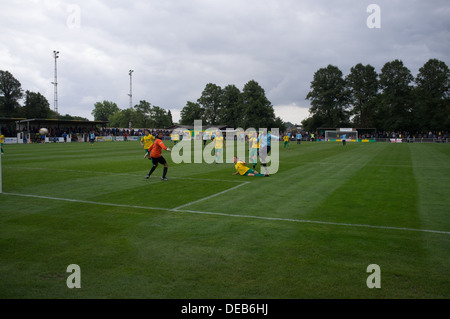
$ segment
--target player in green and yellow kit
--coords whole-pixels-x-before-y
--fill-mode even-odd
[[[284,143],[284,148],[290,149],[289,148],[289,137],[290,136],[286,135],[283,137]]]
[[[150,147],[151,147],[155,140],[155,137],[149,133],[151,132],[147,129],[144,132],[145,135],[141,137],[141,142],[140,140],[141,146],[145,149],[145,155]]]
[[[267,174],[265,175],[258,172],[245,166],[247,164],[236,157],[234,157],[234,160],[236,172],[232,174],[235,175],[237,175],[238,174],[242,176],[270,176]]]
[[[250,147],[249,154],[249,159],[250,161],[253,165],[253,169],[255,169],[256,168],[257,160],[259,153],[260,144],[258,140],[256,132],[254,132],[249,139],[249,149]]]
[[[173,139],[174,145],[174,146],[178,144],[176,143],[178,143],[180,139],[180,135],[177,133],[172,133],[171,136],[172,141]]]
[[[225,143],[224,137],[220,131],[217,131],[214,137],[213,142],[215,142],[215,149],[216,163],[222,163],[222,155],[223,147]]]
[[[0,144],[1,154],[4,154],[3,145],[5,137],[3,134],[0,134]]]

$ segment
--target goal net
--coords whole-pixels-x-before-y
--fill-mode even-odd
[[[326,131],[325,132],[325,141],[328,141],[341,142],[344,137],[347,142],[356,142],[358,139],[358,133],[356,130],[346,131],[337,130],[333,131],[332,130],[328,130]]]

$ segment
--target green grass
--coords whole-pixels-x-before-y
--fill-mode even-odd
[[[439,144],[348,143],[345,148],[339,143],[313,143],[291,144],[291,150],[280,149],[280,167],[277,173],[268,178],[233,176],[234,164],[174,164],[166,153],[169,164],[168,182],[161,181],[162,167],[158,168],[148,181],[144,178],[151,166],[137,142],[85,144],[6,145],[2,158],[3,192],[0,197],[0,298],[239,298],[274,299],[333,298],[404,298],[421,299],[450,297],[450,145]],[[81,269],[81,289],[68,289],[66,267],[77,263]],[[369,289],[366,284],[369,264],[378,264],[381,269],[381,289]]]

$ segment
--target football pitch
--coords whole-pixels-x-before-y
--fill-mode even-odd
[[[428,144],[348,143],[345,148],[340,143],[314,142],[291,143],[289,151],[280,143],[279,171],[269,177],[233,176],[234,164],[174,164],[169,153],[163,153],[169,164],[168,181],[161,181],[162,167],[158,167],[150,179],[144,179],[151,166],[138,142],[95,143],[6,145],[2,163],[3,192],[0,196],[0,298],[124,298],[167,299],[327,299],[331,298],[382,299],[406,298],[411,299],[450,298],[450,144]],[[81,287],[71,289],[67,287],[68,265],[79,265]],[[378,288],[369,288],[368,284],[373,278],[368,265],[379,265]]]

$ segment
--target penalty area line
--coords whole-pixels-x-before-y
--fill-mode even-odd
[[[211,212],[205,212],[201,211],[166,208],[151,207],[130,205],[99,202],[80,200],[45,196],[14,193],[8,193],[2,192],[0,195],[27,197],[44,199],[79,203],[96,205],[139,209],[150,210],[157,210],[169,212],[194,214],[218,216],[237,218],[257,219],[258,220],[275,221],[299,223],[308,223],[326,225],[336,226],[355,227],[387,230],[408,231],[432,233],[450,235],[450,232],[446,231],[442,231],[422,229],[407,228],[387,226],[382,226],[359,224],[342,223],[321,221],[307,220],[260,216],[250,215],[242,215],[225,213]]]
[[[199,202],[204,201],[217,196],[221,195],[225,193],[233,190],[237,188],[247,184],[251,182],[243,182],[242,184],[238,185],[220,192],[206,197],[202,198],[198,200],[187,203],[179,206],[175,208],[172,209],[174,210],[178,210],[183,207],[189,206]]]

